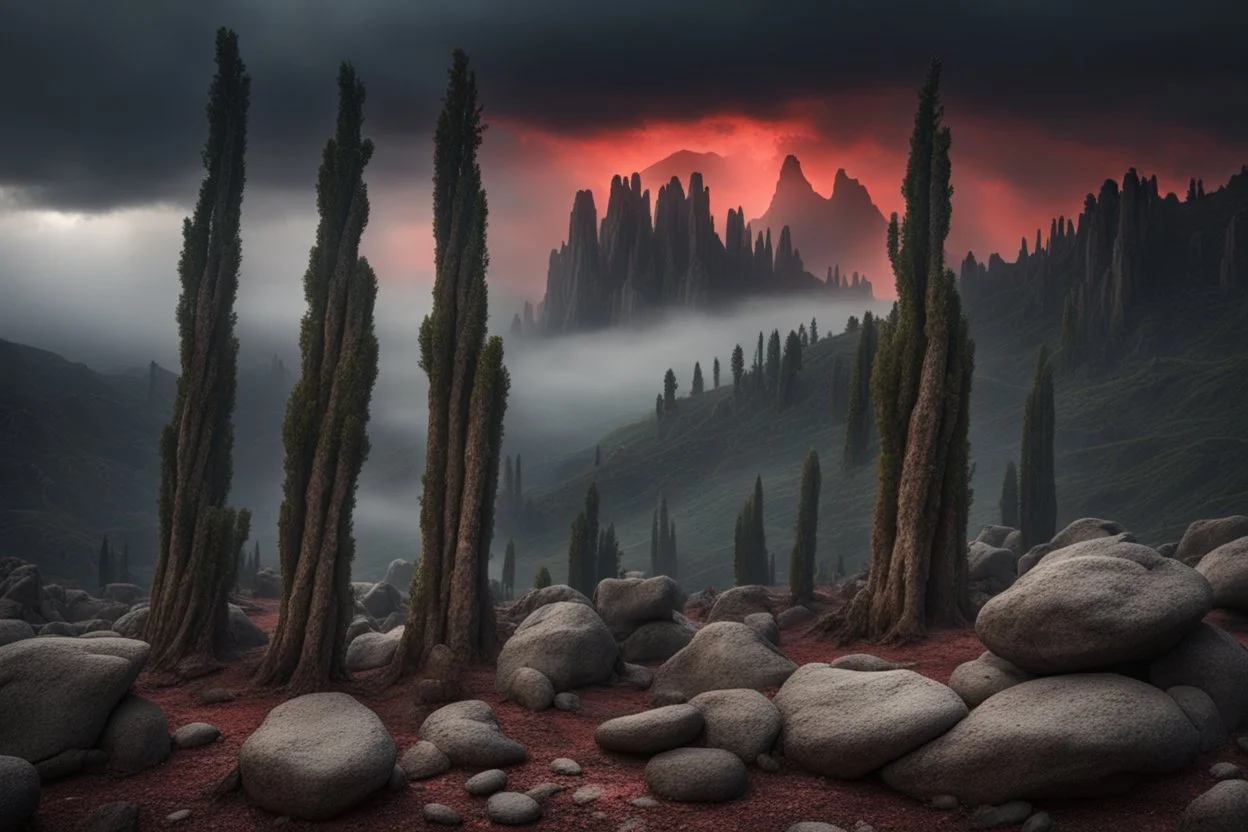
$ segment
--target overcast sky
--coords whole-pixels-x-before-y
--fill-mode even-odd
[[[951,249],[1013,253],[1056,213],[1077,213],[1084,194],[1133,165],[1179,191],[1193,174],[1213,187],[1248,162],[1248,49],[1248,2],[1155,0],[951,2],[631,2],[431,0],[210,0],[205,2],[41,0],[0,4],[2,107],[0,114],[0,334],[102,362],[154,355],[171,365],[180,225],[198,186],[215,28],[236,28],[252,84],[239,329],[261,334],[290,327],[303,311],[299,284],[315,228],[313,188],[320,151],[333,126],[337,64],[350,59],[368,88],[365,131],[378,146],[367,172],[374,207],[363,244],[397,310],[426,307],[432,247],[429,224],[431,136],[452,48],[462,45],[476,70],[488,122],[482,163],[491,205],[490,239],[494,324],[503,328],[524,298],[541,299],[547,253],[564,238],[574,190],[590,186],[601,195],[613,172],[629,173],[682,148],[719,152],[750,173],[751,186],[724,194],[710,182],[718,227],[730,203],[744,202],[748,216],[762,214],[785,152],[796,152],[817,189],[827,193],[837,167],[862,180],[884,212],[901,209],[899,192],[916,93],[931,55],[943,56],[947,121],[953,128],[955,204]]]

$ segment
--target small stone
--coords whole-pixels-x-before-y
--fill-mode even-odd
[[[191,817],[191,811],[187,809],[181,809],[170,814],[166,817],[166,821],[170,823],[176,823]]]
[[[429,823],[445,826],[459,826],[463,822],[460,815],[455,809],[442,804],[433,803],[424,805],[423,812],[424,819]]]
[[[556,794],[564,791],[568,788],[560,783],[547,782],[538,785],[526,791],[525,794],[541,804],[545,803]]]
[[[579,711],[581,705],[579,697],[576,693],[564,692],[556,695],[553,703],[555,708],[559,710],[571,712]]]
[[[632,799],[630,802],[634,807],[645,809],[649,809],[658,808],[661,804],[653,798],[648,796],[641,796]]]
[[[491,769],[480,773],[470,778],[464,785],[469,794],[476,796],[488,796],[501,791],[507,787],[507,773],[500,769]]]
[[[1244,779],[1244,772],[1238,765],[1228,762],[1219,762],[1210,767],[1209,774],[1219,781],[1226,780],[1231,780]]]
[[[786,832],[845,832],[841,828],[828,823],[815,821],[803,821],[793,824],[787,828]]]
[[[581,766],[575,761],[569,758],[560,757],[551,762],[550,767],[553,772],[557,774],[569,776],[580,776],[583,772]]]
[[[759,754],[756,760],[756,765],[765,772],[774,773],[780,771],[780,766],[777,760],[767,753]]]
[[[1054,824],[1051,816],[1046,812],[1039,812],[1030,816],[1022,828],[1021,832],[1050,832],[1053,828]]]
[[[495,822],[504,825],[518,826],[533,823],[540,819],[542,812],[540,804],[525,794],[513,792],[501,792],[491,796],[487,801],[486,812],[489,818]]]
[[[221,736],[221,732],[216,726],[202,722],[197,722],[181,726],[173,734],[172,738],[174,746],[180,749],[187,749],[199,747],[213,743]]]
[[[592,803],[598,799],[605,791],[603,787],[594,785],[589,785],[578,789],[573,795],[572,800],[577,805],[586,805]]]
[[[136,832],[138,828],[139,804],[128,801],[121,801],[106,804],[99,807],[91,814],[83,827],[84,832]]]
[[[643,832],[646,828],[645,822],[641,819],[636,817],[629,817],[617,828],[617,832]]]
[[[429,778],[443,773],[450,768],[450,759],[431,742],[422,739],[406,751],[401,758],[399,763],[410,780],[420,780]]]
[[[859,820],[855,825],[853,832],[875,832],[874,827],[865,821]]]
[[[402,767],[396,763],[393,769],[388,786],[391,791],[398,792],[405,790],[408,785],[408,779],[406,774]]]
[[[211,687],[200,690],[194,695],[194,699],[197,704],[202,706],[227,703],[232,701],[236,698],[233,693],[227,689],[220,687]]]
[[[959,801],[954,795],[938,795],[932,798],[931,805],[934,808],[949,811],[956,810],[959,806]]]
[[[1021,801],[1012,801],[998,806],[982,805],[976,808],[971,815],[970,820],[972,829],[985,829],[1023,823],[1031,814],[1031,807],[1028,803]]]

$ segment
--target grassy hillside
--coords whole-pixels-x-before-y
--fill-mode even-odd
[[[516,535],[519,560],[516,583],[526,586],[542,564],[559,580],[565,579],[568,530],[591,482],[598,482],[602,522],[615,522],[627,568],[648,569],[651,514],[660,493],[665,493],[677,528],[682,583],[689,589],[730,584],[734,521],[758,474],[763,478],[768,547],[777,557],[777,578],[783,580],[793,542],[801,464],[809,448],[819,452],[824,474],[819,513],[818,557],[832,559],[841,553],[850,572],[866,562],[875,485],[874,466],[847,472],[840,463],[845,431],[830,416],[830,379],[834,355],[853,356],[857,335],[840,335],[812,346],[805,353],[798,403],[783,413],[767,405],[733,412],[731,387],[680,400],[680,412],[659,434],[653,415],[602,438],[602,465],[593,467],[594,448],[582,449],[535,471],[534,479],[557,484],[532,493],[539,530]],[[1248,303],[1189,298],[1190,320],[1176,320],[1173,306],[1145,311],[1139,350],[1113,368],[1057,374],[1057,483],[1060,524],[1089,514],[1116,519],[1153,544],[1176,539],[1193,518],[1248,511],[1248,344],[1243,335]],[[1039,346],[1054,330],[1050,323],[1018,315],[973,322],[977,368],[972,397],[972,462],[976,467],[970,532],[997,519],[1000,483],[1007,460],[1017,460],[1023,408]],[[495,548],[501,550],[511,530],[500,528]]]

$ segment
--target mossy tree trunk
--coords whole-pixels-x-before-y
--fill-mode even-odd
[[[239,55],[237,35],[221,28],[216,39],[217,72],[210,88],[208,109],[209,135],[202,157],[206,172],[192,217],[184,220],[182,253],[178,268],[181,290],[177,309],[181,366],[172,419],[161,436],[160,539],[145,637],[152,647],[148,668],[182,677],[195,677],[215,669],[224,655],[228,625],[228,592],[234,583],[239,553],[249,533],[250,514],[225,507],[232,479],[233,426],[238,342],[234,335],[234,308],[241,257],[240,227],[250,80]]]
[[[365,92],[353,69],[344,63],[339,72],[339,109],[336,135],[326,145],[316,187],[320,221],[304,284],[308,308],[301,325],[302,375],[291,391],[283,431],[285,447],[285,493],[279,516],[279,561],[283,581],[279,622],[257,673],[258,684],[287,687],[293,694],[321,690],[348,676],[345,666],[345,632],[354,614],[349,572],[354,554],[352,520],[358,476],[370,447],[366,431],[370,399],[378,368],[378,347],[373,320],[378,281],[366,259],[359,256],[360,239],[368,219],[369,201],[362,173],[372,154],[372,142],[361,138]]]

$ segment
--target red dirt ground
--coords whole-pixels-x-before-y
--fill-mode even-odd
[[[657,809],[637,809],[627,801],[648,793],[642,777],[645,761],[602,752],[593,741],[593,729],[606,719],[648,708],[647,694],[618,687],[579,690],[582,708],[577,714],[552,710],[538,714],[499,700],[492,690],[492,671],[474,670],[466,680],[467,694],[493,704],[504,730],[528,749],[531,762],[509,770],[509,788],[523,791],[542,782],[561,782],[570,788],[547,802],[543,819],[532,828],[562,832],[573,830],[613,831],[629,817],[641,818],[649,832],[782,832],[799,820],[823,820],[850,830],[861,819],[880,832],[920,832],[969,829],[966,811],[940,812],[890,790],[876,776],[853,782],[831,781],[785,767],[774,775],[750,768],[751,789],[744,798],[725,804],[702,806],[663,802]],[[245,662],[188,686],[157,688],[143,675],[137,691],[164,707],[172,730],[192,721],[208,721],[223,730],[223,740],[205,748],[177,751],[163,765],[122,780],[95,773],[76,776],[45,786],[39,816],[39,832],[74,832],[98,805],[130,799],[141,804],[141,829],[218,830],[225,832],[271,828],[278,818],[251,805],[241,792],[216,801],[205,793],[233,767],[239,747],[282,696],[250,691]],[[1248,757],[1231,747],[1201,758],[1185,772],[1141,783],[1123,797],[1035,804],[1053,815],[1060,832],[1173,832],[1185,804],[1214,784],[1206,769],[1218,759],[1248,765]],[[421,812],[424,803],[439,802],[455,807],[464,817],[463,830],[500,829],[484,817],[484,799],[469,797],[462,787],[471,771],[454,770],[398,793],[382,792],[347,814],[326,822],[289,821],[285,828],[367,832],[436,828],[425,824]],[[849,652],[869,652],[891,659],[917,662],[915,670],[945,683],[956,665],[978,656],[984,649],[970,629],[937,632],[918,647],[891,649],[862,644],[840,650],[799,630],[784,633],[782,647],[796,662],[827,661]],[[400,754],[418,740],[417,730],[430,708],[417,706],[411,685],[399,685],[378,696],[356,695],[379,714],[393,736]],[[203,687],[227,687],[239,696],[233,703],[196,706],[193,693]],[[562,755],[578,760],[586,773],[581,777],[556,776],[548,770],[549,761]],[[1248,643],[1248,618],[1215,613],[1209,618]],[[572,790],[587,783],[605,787],[605,794],[587,807],[572,804]],[[260,602],[264,610],[255,620],[268,631],[277,623],[273,602]],[[170,826],[164,817],[182,808],[192,811],[190,819]]]

